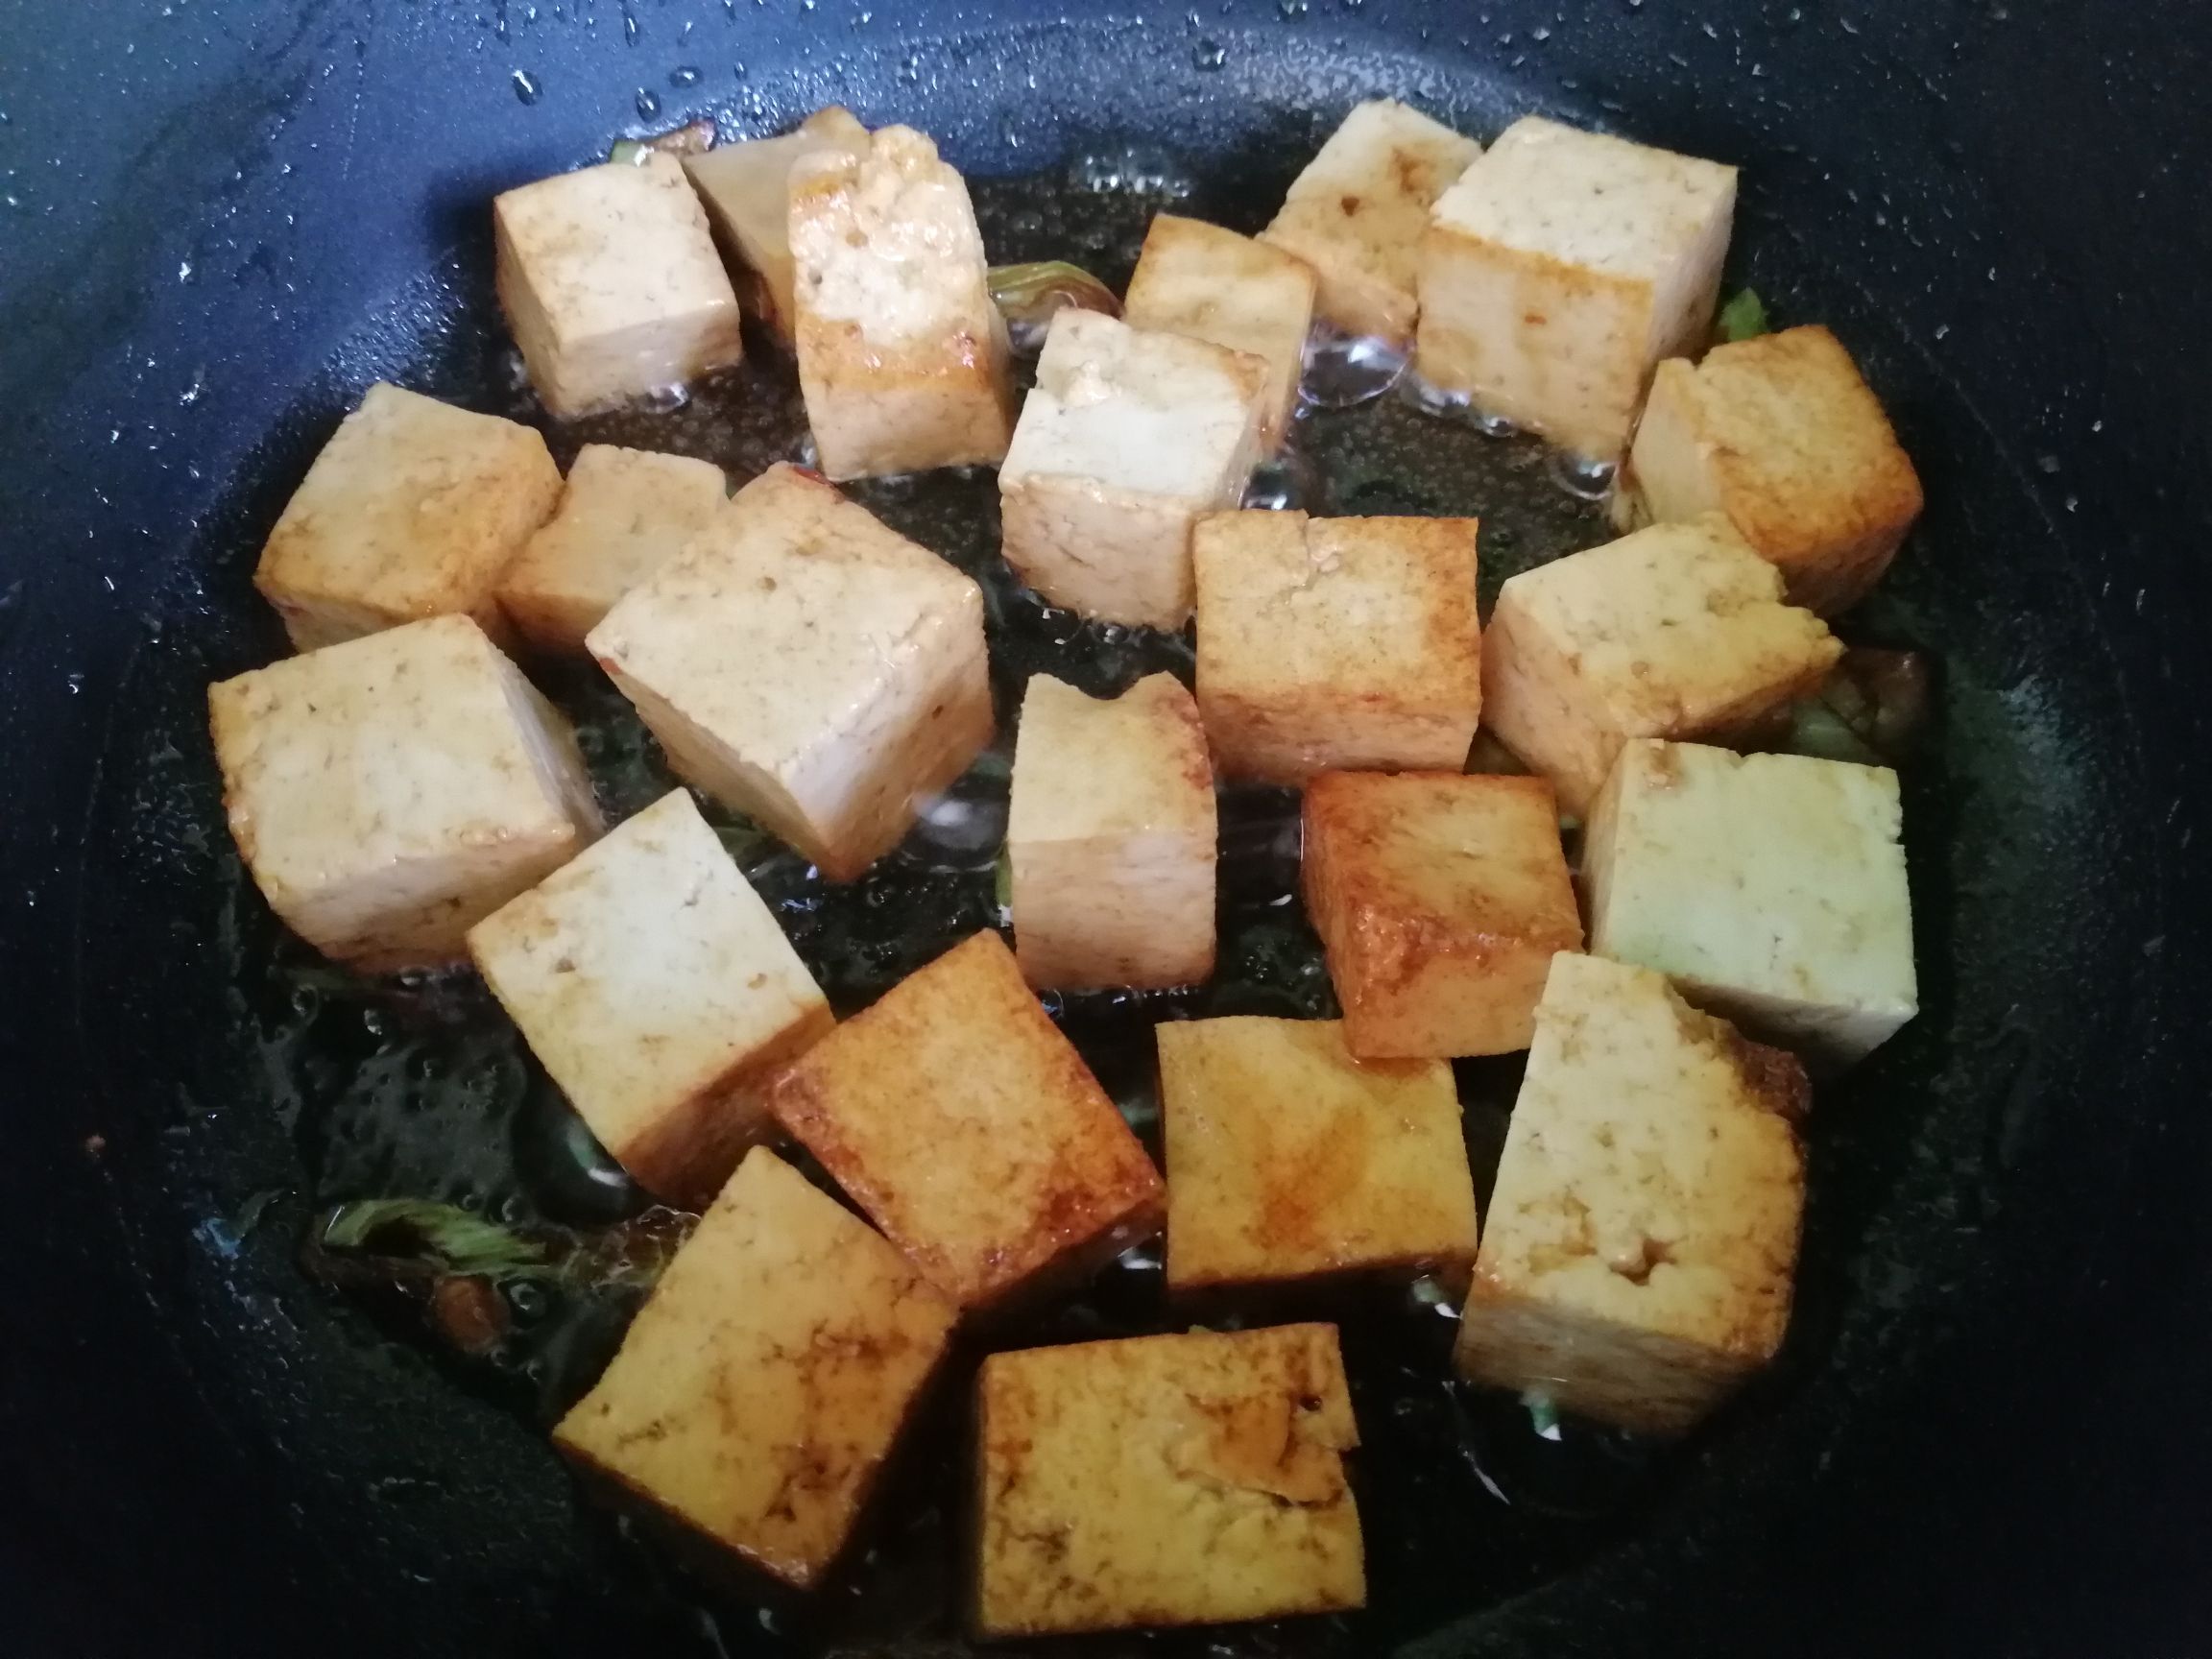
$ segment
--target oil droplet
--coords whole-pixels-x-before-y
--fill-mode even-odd
[[[541,81],[529,71],[518,69],[512,72],[511,83],[517,100],[525,106],[535,105],[542,95],[542,86]]]
[[[1554,450],[1548,457],[1548,469],[1553,482],[1573,496],[1585,501],[1601,501],[1610,491],[1617,469],[1614,462],[1590,460]]]
[[[1503,416],[1479,412],[1473,412],[1468,422],[1483,436],[1495,439],[1505,439],[1519,436],[1521,430],[1517,424]]]
[[[1319,328],[1309,345],[1299,393],[1302,401],[1320,410],[1351,409],[1383,395],[1399,382],[1408,366],[1406,350],[1379,337],[1350,335]]]
[[[1195,68],[1202,72],[1219,71],[1225,64],[1227,57],[1226,47],[1210,38],[1201,38],[1195,44],[1192,51],[1192,61]]]
[[[632,46],[637,44],[640,36],[640,25],[635,14],[625,11],[623,14],[623,25],[625,43]]]
[[[910,84],[919,83],[921,77],[919,57],[910,55],[902,61],[899,74],[901,81]]]
[[[670,72],[668,79],[671,87],[679,89],[689,87],[698,84],[703,77],[703,73],[699,68],[689,65],[681,65]]]
[[[636,109],[641,118],[650,119],[658,115],[661,108],[661,104],[657,94],[646,88],[638,88],[634,101]]]
[[[1470,406],[1469,393],[1437,387],[1416,373],[1407,373],[1399,382],[1400,395],[1410,404],[1423,413],[1442,418],[1455,419],[1464,417]]]
[[[644,413],[658,415],[670,414],[685,407],[690,400],[690,390],[683,384],[673,383],[651,388],[639,401],[638,406]]]
[[[1313,466],[1295,451],[1286,449],[1257,468],[1242,496],[1241,505],[1248,509],[1273,511],[1311,510],[1320,504],[1322,486]]]

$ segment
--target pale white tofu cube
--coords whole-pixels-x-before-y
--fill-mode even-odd
[[[1659,365],[1621,482],[1633,509],[1655,520],[1678,520],[1714,511],[1724,515],[1754,550],[1782,569],[1792,601],[1828,614],[1853,604],[1881,577],[1924,503],[1918,477],[1875,397],[1842,345],[1823,326],[1797,327],[1715,348],[1698,363],[1673,358]]]
[[[1585,814],[1624,742],[1632,737],[1710,738],[1724,742],[1752,728],[1777,708],[1815,689],[1841,654],[1841,645],[1814,613],[1784,603],[1782,577],[1717,516],[1653,527],[1514,576],[1502,588],[1483,644],[1484,723],[1525,764],[1552,781],[1565,811]]]
[[[999,474],[1004,557],[1024,581],[1051,601],[1107,620],[1176,630],[1188,620],[1192,603],[1190,531],[1199,515],[1237,506],[1260,456],[1260,415],[1266,372],[1259,359],[1182,335],[1141,330],[1095,312],[1065,308],[1051,319],[1031,391]]]
[[[525,541],[554,510],[561,492],[561,475],[540,433],[514,421],[466,411],[389,384],[376,383],[327,442],[270,533],[254,573],[255,586],[280,614],[296,649],[310,650],[429,616],[463,613],[497,637],[506,626],[494,593],[500,575]]]
[[[1279,447],[1294,412],[1312,317],[1316,279],[1313,268],[1293,254],[1214,225],[1162,213],[1153,219],[1124,298],[1121,318],[1133,327],[1184,334],[1258,358],[1265,366],[1266,379],[1262,404],[1261,443],[1266,452]]]
[[[209,687],[211,730],[230,830],[247,867],[276,916],[325,954],[369,972],[445,964],[463,956],[467,929],[580,852],[600,830],[590,784],[568,725],[468,617],[447,615],[297,656]]]
[[[989,292],[987,259],[966,183],[925,134],[895,125],[874,132],[864,147],[833,145],[799,158],[790,169],[789,245],[795,272],[794,332],[802,390],[823,469],[832,480],[902,473],[943,467],[997,464],[1005,454],[1013,421],[1009,344],[1004,321]]]
[[[1214,752],[1226,774],[1294,785],[1322,771],[1374,768],[1460,770],[1474,739],[1481,703],[1480,637],[1476,598],[1478,521],[1472,518],[1310,518],[1305,513],[1248,510],[1201,517],[1193,538],[1197,629],[1196,692]]]
[[[1656,972],[1565,952],[1554,957],[1489,1205],[1455,1356],[1459,1370],[1477,1382],[1541,1394],[1561,1409],[1636,1431],[1674,1434],[1693,1426],[1774,1356],[1789,1321],[1803,1207],[1804,1171],[1798,1126],[1810,1099],[1804,1070],[1788,1054],[1748,1042],[1723,1022],[1693,1009]]]
[[[1897,775],[1886,768],[1788,755],[1741,755],[1702,745],[1639,740],[1626,745],[1592,814],[1583,850],[1594,953],[1665,972],[1695,999],[1758,1035],[1836,1063],[1856,1060],[1884,1042],[1918,1009]]]
[[[740,310],[733,286],[712,243],[706,215],[677,158],[650,151],[639,164],[610,161],[504,192],[494,201],[495,274],[499,299],[538,396],[549,413],[565,420],[617,405],[696,378],[741,360]]]
[[[642,1503],[749,1566],[803,1591],[818,1585],[839,1559],[950,1341],[956,1313],[880,1236],[765,1148],[754,1148],[666,1268],[601,1379],[553,1430],[555,1446],[624,1501]]]
[[[772,1069],[802,1051],[833,1023],[826,1000],[771,913],[684,790],[678,790],[618,826],[601,841],[471,928],[467,941],[474,962],[550,1075],[606,1150],[648,1190],[681,1207],[704,1206],[728,1178],[742,1151],[771,1123],[757,1087]]]
[[[1625,447],[1653,368],[1661,359],[1699,349],[1710,327],[1731,228],[1737,183],[1735,168],[1527,116],[1511,125],[1436,203],[1420,259],[1417,372],[1438,389],[1469,395],[1477,408],[1539,432],[1571,451],[1610,462]]]
[[[1305,259],[1318,273],[1317,315],[1346,334],[1373,337],[1401,348],[1411,344],[1418,308],[1417,278],[1421,248],[1434,203],[1481,154],[1480,144],[1402,103],[1382,98],[1356,106],[1290,186],[1282,208],[1260,238]]]
[[[762,319],[788,339],[793,329],[795,274],[788,234],[791,175],[799,161],[822,153],[856,157],[866,147],[869,132],[849,110],[833,106],[817,111],[793,131],[777,137],[724,144],[684,159],[684,166],[720,240],[759,278]]]
[[[1011,868],[1011,906],[1018,960],[1028,982],[1042,988],[1169,987],[1201,982],[1213,973],[1215,950],[1216,806],[1205,737],[1191,695],[1170,675],[1155,673],[1117,698],[1098,701],[1047,675],[1033,676],[1024,693],[1016,746],[1006,843]]]
[[[524,637],[546,651],[582,652],[585,638],[626,591],[645,579],[712,519],[727,500],[727,481],[719,468],[704,460],[600,445],[585,445],[571,467],[555,516],[531,537],[498,582],[499,605]]]

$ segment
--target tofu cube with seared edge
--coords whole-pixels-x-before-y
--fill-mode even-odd
[[[1658,974],[1583,954],[1554,957],[1496,1179],[1455,1355],[1459,1371],[1479,1383],[1542,1394],[1560,1409],[1633,1431],[1671,1434],[1688,1430],[1768,1362],[1781,1343],[1790,1314],[1803,1205],[1804,1166],[1797,1126],[1809,1101],[1805,1071],[1791,1055],[1748,1042],[1723,1022],[1694,1009]]]
[[[539,432],[511,421],[463,410],[388,384],[376,383],[324,446],[268,537],[254,575],[255,587],[279,613],[296,649],[307,651],[431,616],[466,613],[495,637],[503,637],[506,622],[495,594],[501,575],[530,537],[554,511],[562,491],[561,474]]]
[[[1436,203],[1421,257],[1416,371],[1437,389],[1468,396],[1479,410],[1539,432],[1555,444],[1595,461],[1613,462],[1624,450],[1656,363],[1702,348],[1712,324],[1736,199],[1736,169],[1529,116],[1514,122]]]
[[[1048,599],[1096,618],[1172,630],[1188,621],[1192,602],[1190,530],[1200,515],[1237,506],[1258,461],[1266,368],[1260,359],[1183,335],[1138,329],[1095,312],[1070,308],[1053,315],[1039,361],[1036,387],[1028,396],[999,475],[1004,557],[1022,580]]]
[[[1310,782],[1304,797],[1304,889],[1343,1012],[1347,1046],[1362,1060],[1505,1054],[1528,1046],[1533,1011],[1554,952],[1580,949],[1583,935],[1551,791],[1543,781],[1522,776],[1328,773]]]
[[[1193,537],[1197,626],[1196,690],[1210,739],[1225,773],[1292,785],[1325,770],[1381,768],[1460,770],[1475,736],[1481,701],[1480,640],[1476,600],[1477,521],[1471,518],[1310,518],[1304,513],[1248,510],[1202,517]]]
[[[1117,698],[1098,701],[1046,674],[1027,682],[1016,745],[1006,842],[1011,868],[1011,904],[1018,960],[1028,982],[1041,988],[1170,987],[1197,983],[1212,975],[1215,951],[1216,805],[1204,733],[1191,696],[1172,675],[1152,674]]]
[[[1856,1061],[1887,1040],[1918,1010],[1910,900],[1897,774],[1886,768],[1780,754],[1743,756],[1703,745],[1638,740],[1625,747],[1588,823],[1583,856],[1593,952],[1667,973],[1693,999],[1758,1035],[1834,1066]]]
[[[535,390],[549,414],[566,420],[619,405],[670,386],[684,385],[742,359],[740,311],[733,285],[713,245],[707,217],[677,157],[648,151],[638,163],[610,161],[504,192],[493,202],[497,294]]]
[[[620,825],[591,848],[471,928],[467,939],[473,961],[540,1060],[604,1147],[649,1191],[685,1208],[703,1207],[728,1178],[744,1148],[772,1125],[757,1088],[773,1069],[803,1051],[833,1023],[824,997],[773,917],[684,790],[677,790]]]
[[[1142,1148],[1076,1052],[1045,1013],[998,935],[977,933],[903,981],[786,1068],[769,1088],[775,1116],[930,1281],[966,1309],[980,1310],[1079,1278],[1158,1229],[1161,1179]]]
[[[1483,644],[1483,723],[1530,769],[1551,780],[1565,811],[1585,815],[1625,741],[1634,737],[1730,739],[1758,727],[1766,716],[1815,688],[1841,655],[1841,645],[1814,613],[1784,603],[1782,577],[1716,515],[1684,523],[1654,526],[1517,575],[1503,585]]]
[[[1877,399],[1842,345],[1823,326],[1803,326],[1713,348],[1699,363],[1671,358],[1658,367],[1622,480],[1631,511],[1663,522],[1713,512],[1722,513],[1750,546],[1783,571],[1791,602],[1830,614],[1858,601],[1883,574],[1924,504],[1920,482]]]
[[[1166,1279],[1171,1294],[1293,1286],[1352,1275],[1412,1277],[1431,1272],[1456,1293],[1464,1293],[1477,1246],[1477,1208],[1453,1070],[1444,1060],[1363,1061],[1351,1055],[1340,1022],[1238,1017],[1160,1023],[1157,1034],[1168,1188]]]
[[[370,973],[461,960],[469,928],[582,851],[601,830],[589,781],[568,725],[469,618],[448,615],[301,655],[214,685],[207,696],[229,828],[248,869],[277,917],[325,955]]]
[[[1334,1325],[1299,1324],[1225,1333],[1202,1331],[993,1354],[978,1376],[977,1541],[974,1615],[980,1635],[1000,1638],[1151,1625],[1190,1625],[1353,1610],[1366,1599],[1359,1521],[1343,1461],[1359,1441]]]
[[[599,1382],[554,1428],[554,1444],[589,1478],[764,1575],[799,1590],[816,1588],[837,1562],[950,1342],[957,1313],[879,1235],[762,1146],[752,1150],[668,1265]]]
[[[1260,238],[1303,259],[1318,273],[1317,315],[1347,335],[1373,337],[1401,349],[1412,344],[1418,308],[1417,277],[1421,248],[1434,203],[1481,154],[1480,144],[1402,103],[1382,98],[1356,106],[1290,186],[1282,208]]]
[[[984,249],[966,183],[923,133],[895,125],[873,133],[864,146],[833,144],[799,157],[790,167],[789,246],[795,273],[794,333],[801,384],[823,471],[838,480],[998,462],[1005,455],[1013,418],[1006,326],[989,291]]]
[[[1316,279],[1312,268],[1294,254],[1208,223],[1169,214],[1154,217],[1123,301],[1122,319],[1133,327],[1184,334],[1258,358],[1266,368],[1266,383],[1262,404],[1261,444],[1269,453],[1280,446],[1295,409],[1312,317]]]
[[[577,454],[554,517],[532,536],[498,583],[499,603],[517,630],[536,646],[551,652],[582,653],[586,637],[627,591],[649,576],[718,514],[729,496],[721,469],[701,459],[589,444]]]
[[[832,880],[853,880],[900,840],[914,820],[917,800],[949,784],[989,741],[993,728],[980,589],[943,559],[899,535],[816,476],[781,464],[741,489],[686,548],[625,596],[588,637],[588,648],[637,709],[680,775],[800,850]]]
[[[682,160],[718,238],[756,276],[760,284],[758,311],[764,321],[788,340],[793,330],[795,276],[789,237],[791,174],[801,160],[822,153],[855,157],[866,150],[869,132],[848,109],[833,106],[817,111],[790,132],[774,137],[724,144]]]

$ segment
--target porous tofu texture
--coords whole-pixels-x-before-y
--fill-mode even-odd
[[[668,1266],[597,1384],[554,1429],[555,1445],[589,1473],[638,1499],[757,1569],[802,1590],[814,1586],[836,1561],[950,1338],[956,1313],[882,1238],[763,1147],[752,1150]]]
[[[1265,370],[1259,359],[1183,335],[1137,329],[1102,314],[1070,308],[1058,312],[1049,323],[1036,375],[999,475],[1004,557],[1024,581],[1053,602],[1109,620],[1175,630],[1188,621],[1192,602],[1190,534],[1197,516],[1237,505],[1258,461]]]
[[[733,286],[712,243],[708,220],[678,158],[650,151],[639,164],[610,161],[503,192],[494,202],[495,276],[499,299],[538,396],[550,414],[568,419],[627,402],[670,385],[682,385],[741,359],[740,311]]]
[[[1482,775],[1330,773],[1311,781],[1304,796],[1304,880],[1307,907],[1322,941],[1343,1013],[1347,1045],[1360,1058],[1425,1058],[1505,1053],[1528,1046],[1532,1016],[1553,953],[1581,948],[1582,932],[1551,787],[1539,779]]]
[[[744,487],[684,551],[623,598],[588,637],[588,647],[637,709],[679,774],[800,850],[832,880],[855,879],[910,828],[916,800],[950,783],[989,741],[993,728],[980,589],[944,560],[894,532],[818,477],[781,464]]]
[[[1790,1055],[1747,1042],[1724,1022],[1692,1009],[1657,973],[1565,952],[1554,958],[1494,1187],[1455,1356],[1461,1372],[1485,1384],[1540,1391],[1563,1409],[1636,1431],[1670,1433],[1690,1428],[1774,1355],[1789,1320],[1803,1200],[1803,1164],[1796,1127],[1809,1098],[1804,1071]]]
[[[1625,747],[1589,822],[1583,855],[1593,952],[1667,973],[1694,999],[1763,1037],[1838,1063],[1858,1059],[1892,1035],[1918,1008],[1897,775],[1886,768],[1786,755],[1741,755],[1702,745],[1639,740]]]
[[[704,460],[600,445],[586,445],[570,469],[557,512],[527,542],[499,581],[498,599],[508,617],[531,643],[550,651],[582,652],[586,636],[628,590],[648,577],[715,516],[727,500],[727,482],[719,468]]]
[[[1262,406],[1261,443],[1267,452],[1279,447],[1296,406],[1317,282],[1313,269],[1298,256],[1214,225],[1162,213],[1153,219],[1123,301],[1122,319],[1133,327],[1185,334],[1260,359],[1267,373]]]
[[[479,970],[553,1079],[605,1148],[648,1190],[676,1204],[695,1208],[709,1201],[769,1121],[756,1086],[769,1070],[805,1048],[833,1023],[825,999],[778,924],[684,790],[676,790],[619,826],[590,849],[470,929],[467,944]]]
[[[368,972],[444,964],[462,957],[467,929],[574,855],[598,833],[601,820],[569,726],[468,617],[449,615],[284,660],[209,687],[212,736],[230,830],[244,861],[273,911],[324,954]]]
[[[1259,238],[1305,259],[1318,275],[1317,315],[1347,334],[1376,337],[1399,348],[1411,344],[1418,308],[1417,276],[1421,246],[1435,202],[1481,154],[1481,145],[1398,101],[1382,99],[1357,105],[1291,185],[1279,213]]]
[[[1212,975],[1215,951],[1216,806],[1205,737],[1191,695],[1172,676],[1155,673],[1117,698],[1098,701],[1046,674],[1031,678],[1024,695],[1014,760],[1007,834],[1017,959],[1031,985],[1062,989],[1115,987],[1163,988],[1197,983]]]
[[[1339,1022],[1237,1017],[1160,1023],[1157,1033],[1168,1185],[1166,1280],[1170,1292],[1300,1283],[1347,1272],[1431,1273],[1463,1292],[1477,1246],[1477,1208],[1453,1071],[1445,1061],[1361,1061],[1350,1054]]]
[[[1334,1326],[1308,1323],[1229,1333],[1195,1332],[993,1355],[978,1381],[978,1414],[976,1626],[987,1638],[1150,1625],[1186,1625],[1346,1610],[1365,1602],[1360,1526],[1342,1459],[1358,1439]]]
[[[1154,1232],[1160,1219],[1161,1181],[1146,1154],[1072,1047],[1044,1012],[998,934],[978,933],[916,973],[814,1046],[774,1080],[769,1098],[778,1118],[928,1279],[964,1307],[980,1308],[1077,1277]]]
[[[1648,736],[1729,740],[1790,701],[1813,692],[1841,655],[1841,645],[1814,613],[1784,603],[1782,577],[1715,515],[1680,524],[1657,525],[1515,576],[1503,584],[1485,637],[1483,667],[1483,723],[1530,768],[1551,780],[1565,811],[1585,814],[1627,738]]]
[[[789,246],[795,269],[794,331],[801,384],[823,471],[835,480],[946,467],[997,464],[1005,454],[1014,421],[1005,324],[989,293],[985,252],[965,181],[924,134],[897,125],[873,133],[865,145],[826,147],[799,158],[790,169]]]
[[[1571,450],[1609,462],[1625,447],[1652,369],[1662,359],[1700,349],[1709,331],[1730,233],[1736,192],[1736,169],[1528,116],[1514,122],[1436,203],[1420,259],[1417,372],[1437,388],[1468,394],[1478,408],[1541,433]]]
[[[1633,503],[1655,520],[1678,520],[1714,511],[1724,515],[1752,548],[1782,569],[1792,601],[1828,614],[1862,598],[1885,571],[1924,504],[1920,482],[1878,401],[1844,348],[1827,328],[1813,325],[1716,347],[1697,364],[1674,358],[1659,365],[1622,481]]]
[[[1481,702],[1480,642],[1476,597],[1478,522],[1471,518],[1310,518],[1301,513],[1248,510],[1200,518],[1193,539],[1197,628],[1196,685],[1199,707],[1219,763],[1231,775],[1295,784],[1324,770],[1380,768],[1459,770],[1474,739]]]
[[[388,384],[376,383],[325,445],[270,533],[255,572],[255,586],[280,614],[295,647],[302,652],[438,614],[467,613],[496,637],[505,625],[494,593],[500,575],[531,534],[553,513],[563,487],[559,470],[538,431],[496,417],[472,413]]]
[[[777,137],[718,145],[704,153],[684,157],[683,164],[719,239],[759,278],[762,319],[787,338],[793,329],[795,276],[788,232],[791,173],[801,160],[822,153],[856,156],[867,148],[868,130],[844,108],[831,106],[814,113],[793,131]]]

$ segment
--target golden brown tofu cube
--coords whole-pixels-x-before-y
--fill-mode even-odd
[[[759,279],[761,319],[788,340],[793,329],[795,276],[789,241],[790,183],[793,169],[805,158],[826,152],[856,157],[867,146],[868,131],[848,109],[833,106],[815,112],[792,132],[775,137],[721,144],[702,154],[684,157],[684,165],[718,237]]]
[[[1294,785],[1322,771],[1377,768],[1459,770],[1474,738],[1481,702],[1480,638],[1476,607],[1477,520],[1470,518],[1310,518],[1302,512],[1243,511],[1202,517],[1192,539],[1197,609],[1197,699],[1214,753],[1227,774]]]
[[[1342,1461],[1358,1439],[1334,1326],[1310,1323],[1229,1333],[1195,1332],[993,1355],[979,1376],[977,1628],[990,1638],[1149,1625],[1189,1625],[1347,1610],[1365,1602],[1360,1525]]]
[[[1343,1011],[1347,1045],[1360,1058],[1427,1058],[1504,1053],[1528,1046],[1534,1008],[1554,952],[1579,949],[1583,935],[1550,786],[1538,779],[1479,775],[1331,773],[1310,782],[1304,800],[1304,890]]]
[[[1924,504],[1919,480],[1876,397],[1843,347],[1827,328],[1814,325],[1715,347],[1699,364],[1674,358],[1659,365],[1622,482],[1634,506],[1660,522],[1687,519],[1708,512],[1722,513],[1753,549],[1783,570],[1791,601],[1829,614],[1858,601],[1883,574]]]
[[[1477,1209],[1454,1074],[1445,1060],[1362,1061],[1350,1054],[1340,1022],[1238,1017],[1160,1023],[1157,1032],[1168,1186],[1166,1281],[1171,1293],[1297,1283],[1346,1273],[1434,1274],[1448,1286],[1463,1291],[1477,1246]]]
[[[1214,964],[1217,813],[1204,733],[1190,694],[1172,676],[1155,673],[1118,698],[1098,701],[1046,674],[1031,678],[1024,696],[1014,761],[1006,843],[1011,868],[1011,905],[1018,961],[1030,984],[1043,988],[1168,987],[1196,983],[1211,975]]]
[[[254,575],[255,586],[280,614],[296,649],[306,651],[438,614],[466,613],[496,638],[507,626],[494,593],[501,574],[526,541],[555,509],[563,482],[541,434],[514,421],[466,411],[391,385],[376,383],[325,445],[271,532]]]
[[[1813,613],[1783,603],[1781,576],[1716,516],[1685,523],[1658,525],[1517,575],[1503,585],[1486,635],[1483,662],[1485,725],[1530,767],[1551,781],[1567,812],[1585,814],[1625,742],[1634,737],[1705,737],[1725,742],[1815,687],[1840,656],[1841,645]]]
[[[1462,1372],[1480,1382],[1543,1393],[1561,1408],[1636,1431],[1675,1432],[1691,1427],[1773,1357],[1789,1320],[1803,1198],[1803,1164],[1796,1127],[1809,1099],[1805,1072],[1790,1055],[1747,1042],[1722,1022],[1692,1009],[1656,972],[1564,952],[1554,958],[1493,1191],[1455,1358]]]
[[[667,1267],[599,1382],[554,1429],[555,1445],[580,1465],[757,1569],[801,1590],[815,1586],[837,1559],[950,1337],[957,1312],[881,1237],[764,1148],[754,1148]]]
[[[1013,955],[996,933],[979,933],[915,974],[814,1046],[770,1085],[770,1103],[778,1118],[927,1278],[964,1307],[980,1308],[1079,1276],[1157,1230],[1162,1201],[1159,1174],[1111,1101],[1023,981]]]

